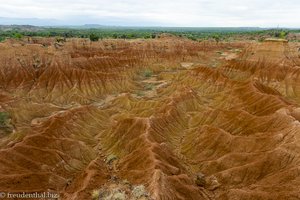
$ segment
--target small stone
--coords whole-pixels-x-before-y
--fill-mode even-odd
[[[213,175],[209,177],[206,179],[206,187],[207,189],[212,191],[215,190],[220,187],[221,184],[218,182],[217,178]]]

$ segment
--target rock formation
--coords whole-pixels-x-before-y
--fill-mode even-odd
[[[133,185],[140,186],[151,199],[159,200],[242,199],[248,200],[265,199],[300,199],[300,193],[300,148],[299,144],[300,140],[300,62],[297,43],[267,41],[262,43],[236,42],[226,43],[198,42],[167,36],[159,39],[139,40],[103,40],[96,43],[81,39],[71,39],[59,46],[49,40],[47,46],[37,40],[33,43],[0,43],[0,101],[1,111],[9,114],[13,128],[10,133],[1,134],[0,145],[0,191],[19,192],[36,192],[49,191],[58,192],[63,200],[92,199],[92,192],[106,188],[117,188],[122,196],[126,196],[124,179]]]

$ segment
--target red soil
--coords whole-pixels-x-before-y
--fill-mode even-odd
[[[296,43],[271,42],[259,43],[229,43],[197,42],[171,37],[164,37],[160,39],[148,40],[105,40],[93,43],[77,39],[71,40],[61,45],[55,45],[53,41],[48,41],[49,45],[13,43],[0,43],[0,108],[11,115],[14,131],[0,137],[0,191],[13,192],[33,192],[52,191],[60,193],[61,199],[91,199],[92,191],[111,184],[120,184],[124,179],[135,185],[144,185],[152,199],[188,200],[213,199],[300,199],[300,148],[299,144],[300,140],[300,60]],[[195,178],[200,172],[205,178],[205,184],[201,186],[196,185]],[[107,158],[116,157],[112,162]],[[180,63],[190,63],[188,67]]]

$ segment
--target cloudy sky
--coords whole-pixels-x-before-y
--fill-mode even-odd
[[[212,26],[223,27],[300,27],[300,0],[201,0],[0,0],[0,24],[8,24],[12,23],[21,24],[46,25],[73,25],[92,24],[111,25],[134,26],[155,26],[214,27]]]

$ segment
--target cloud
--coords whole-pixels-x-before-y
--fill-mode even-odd
[[[74,25],[95,23],[106,25],[134,25],[147,26],[151,25],[166,26],[198,26],[202,27],[213,26],[220,26],[224,27],[237,26],[249,26],[274,27],[278,25],[282,27],[300,27],[300,11],[300,2],[295,0],[287,0],[283,1],[269,0],[11,0],[0,3],[0,17],[11,18],[28,18],[36,18],[44,20],[52,19],[58,23]]]

